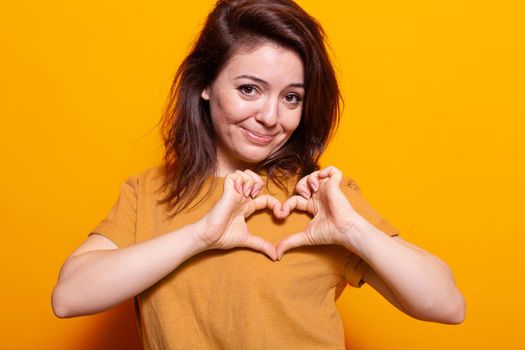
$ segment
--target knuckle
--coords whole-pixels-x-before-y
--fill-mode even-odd
[[[244,172],[253,178],[257,179],[258,177],[259,179],[259,175],[257,174],[253,171],[249,169],[248,169]]]

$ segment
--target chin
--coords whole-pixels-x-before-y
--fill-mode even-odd
[[[240,158],[241,161],[248,164],[253,165],[260,163],[267,159],[269,156],[270,155],[267,155],[258,157],[257,156],[243,157]]]
[[[252,164],[256,164],[262,162],[271,156],[274,152],[269,151],[260,149],[260,150],[249,152],[245,152],[250,149],[247,146],[244,153],[239,154],[240,161],[241,160],[246,163]]]

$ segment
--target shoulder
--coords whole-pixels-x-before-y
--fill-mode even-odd
[[[343,175],[342,182],[341,180],[341,185],[344,186],[349,189],[358,193],[361,193],[361,190],[356,180],[352,177]]]
[[[355,177],[351,174],[347,174],[343,173],[342,176],[341,180],[340,185],[341,190],[348,195],[361,195],[362,193],[361,189]]]
[[[162,170],[162,166],[158,165],[147,168],[138,174],[137,175],[141,181],[150,183],[153,182],[158,183],[156,182],[162,181],[163,172]]]
[[[159,188],[162,184],[162,167],[159,165],[153,166],[132,174],[127,177],[123,184],[123,186],[129,187],[134,190],[138,194],[140,191],[141,193],[154,191]]]
[[[353,176],[343,176],[341,183],[341,189],[356,212],[357,212],[369,222],[386,234],[390,236],[396,236],[400,234],[398,229],[385,219],[379,211],[375,209],[362,192],[358,183]]]

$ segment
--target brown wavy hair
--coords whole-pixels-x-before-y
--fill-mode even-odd
[[[304,77],[305,93],[300,123],[288,141],[277,151],[251,169],[257,172],[266,172],[269,178],[285,191],[284,178],[291,176],[304,176],[319,169],[318,161],[339,122],[342,99],[334,70],[328,55],[324,31],[318,22],[292,0],[219,0],[208,16],[204,26],[188,55],[177,70],[169,95],[166,108],[161,120],[161,133],[165,151],[162,169],[163,177],[162,189],[168,192],[158,203],[167,205],[168,212],[174,210],[173,215],[188,207],[200,190],[208,175],[215,175],[217,169],[216,146],[211,121],[208,101],[201,98],[201,91],[211,84],[228,61],[241,48],[252,48],[269,41],[294,51],[301,57],[304,67]]]

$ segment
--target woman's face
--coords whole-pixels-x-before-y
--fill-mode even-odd
[[[304,87],[304,68],[301,58],[293,51],[268,41],[250,50],[240,49],[230,59],[212,84],[202,91],[201,97],[209,101],[211,116],[217,147],[218,175],[222,176],[237,169],[243,170],[267,158],[285,144],[299,124],[303,107]]]

